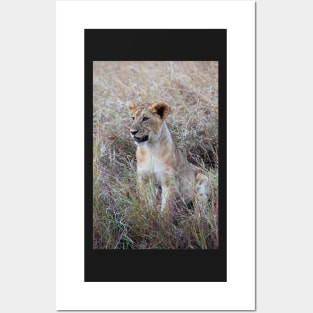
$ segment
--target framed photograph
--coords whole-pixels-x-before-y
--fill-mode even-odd
[[[85,281],[226,281],[226,107],[226,48],[227,30],[207,29],[86,29],[85,34],[85,231]],[[132,264],[132,271],[122,272],[118,269],[126,262]],[[104,261],[113,271],[107,273],[100,270]],[[178,264],[185,268],[192,267],[193,271],[182,271]],[[165,269],[157,264],[166,264]],[[208,266],[216,270],[207,271]],[[139,132],[131,134],[132,129]]]
[[[164,2],[116,1],[91,2],[79,1],[58,1],[57,6],[57,310],[172,310],[242,310],[255,308],[255,117],[254,2],[174,1]],[[174,301],[176,295],[181,301]]]

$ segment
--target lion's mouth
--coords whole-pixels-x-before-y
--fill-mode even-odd
[[[146,135],[142,137],[138,137],[134,136],[134,139],[136,143],[140,143],[144,142],[148,140],[148,135]]]

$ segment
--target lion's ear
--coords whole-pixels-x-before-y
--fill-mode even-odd
[[[170,111],[169,110],[169,106],[165,103],[156,103],[149,106],[149,110],[151,113],[159,115],[161,119],[165,119],[168,115]]]
[[[137,110],[138,106],[134,103],[132,101],[128,101],[126,104],[126,105],[128,109],[129,114],[132,114],[133,113]]]

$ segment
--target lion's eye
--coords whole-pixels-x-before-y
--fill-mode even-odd
[[[150,119],[147,117],[143,117],[142,121],[144,121],[142,122],[146,121]]]
[[[133,117],[131,117],[132,122],[135,118]]]

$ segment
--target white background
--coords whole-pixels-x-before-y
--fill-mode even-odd
[[[190,1],[144,2],[115,1],[111,2],[77,2],[57,3],[57,106],[57,275],[57,309],[134,309],[138,310],[149,309],[207,309],[255,309],[255,196],[255,170],[255,131],[254,56],[254,27],[255,7],[254,2],[201,2]],[[219,283],[85,283],[83,278],[84,230],[84,104],[84,54],[82,49],[84,42],[84,28],[143,28],[227,28],[227,217],[227,282]],[[71,225],[71,236],[75,238],[69,246],[69,225]],[[110,270],[104,262],[103,272]],[[207,268],[209,272],[215,268]],[[159,18],[162,14],[162,24]]]
[[[312,312],[312,262],[311,242],[312,234],[312,203],[311,196],[312,156],[311,139],[313,130],[311,120],[312,113],[311,78],[312,69],[311,16],[312,8],[309,1],[293,1],[261,0],[257,5],[257,202],[257,312]],[[55,12],[55,1],[22,1],[2,2],[0,6],[1,58],[1,110],[0,119],[1,159],[0,170],[1,176],[0,219],[1,257],[0,261],[1,289],[0,309],[4,312],[55,312]],[[69,246],[74,242],[69,240]]]

